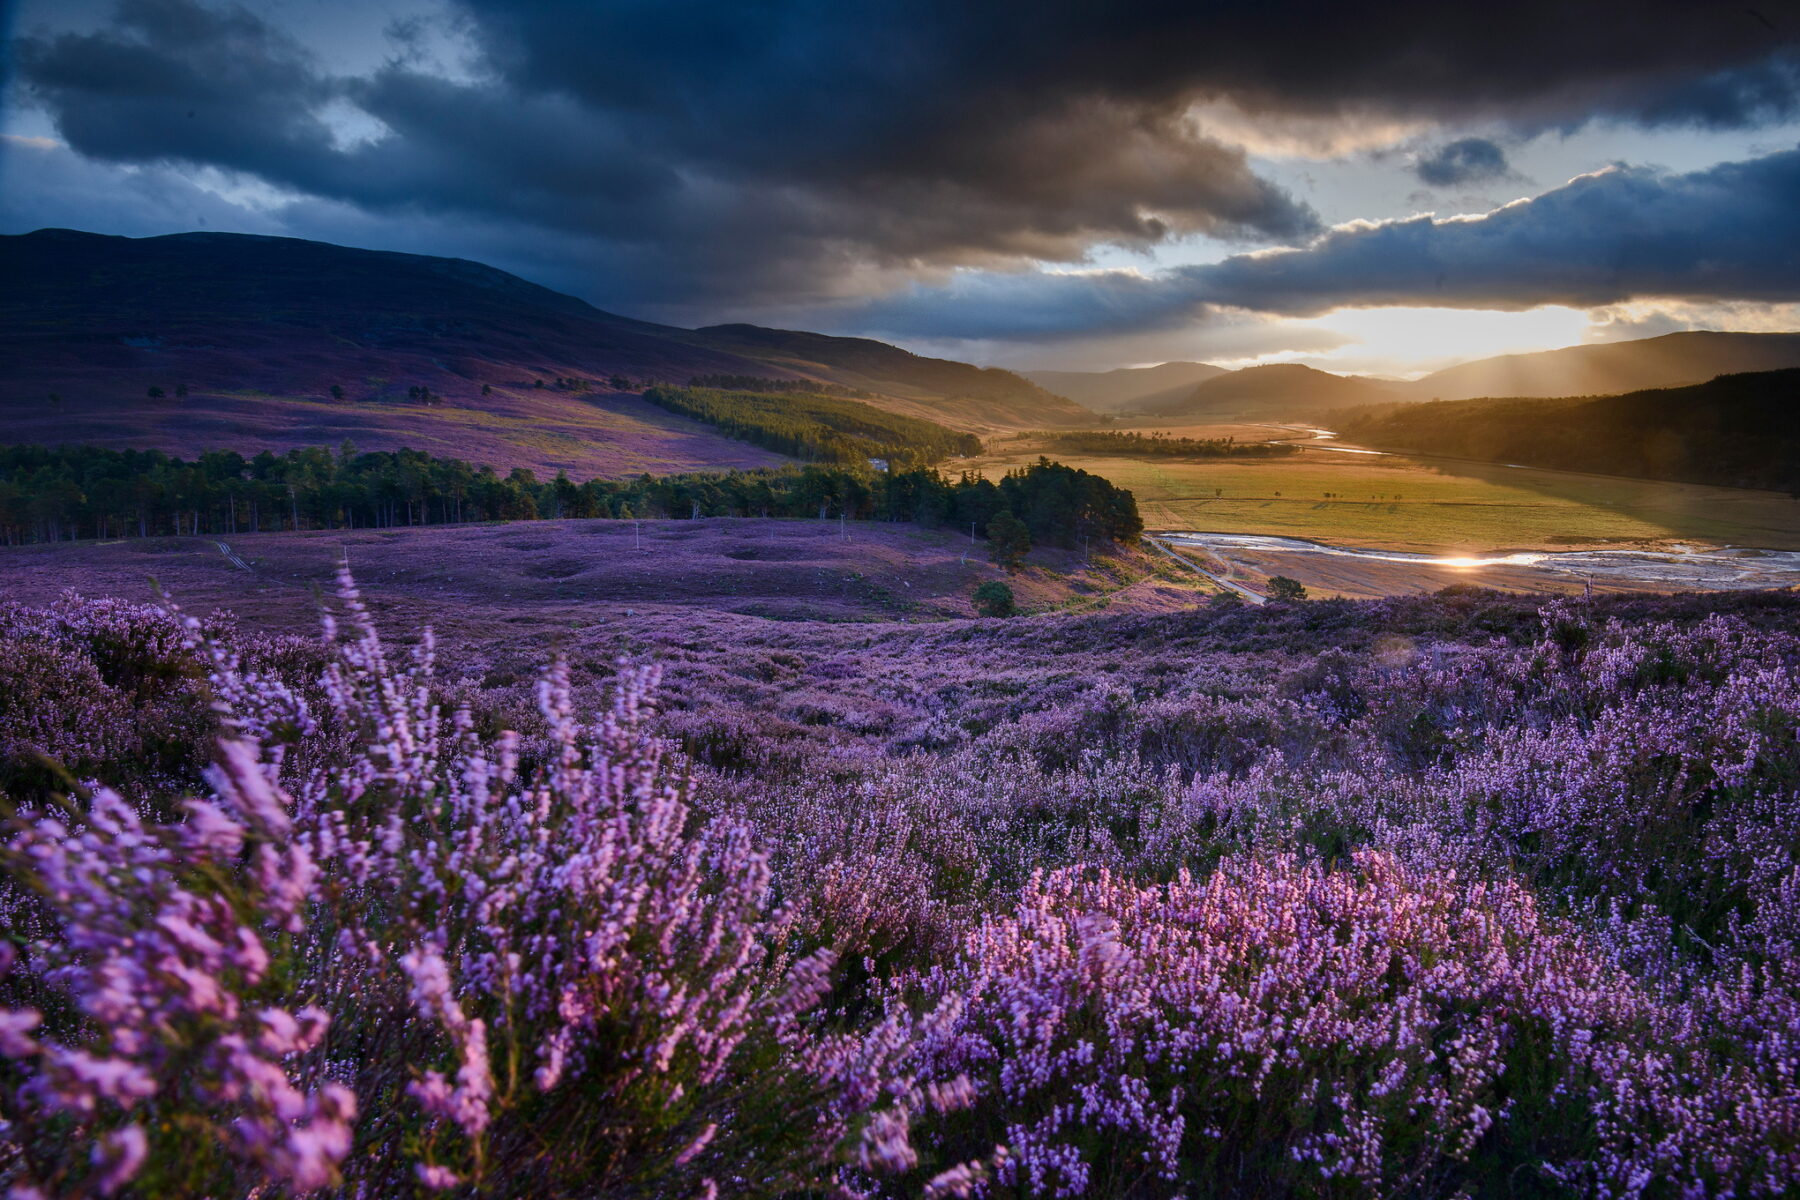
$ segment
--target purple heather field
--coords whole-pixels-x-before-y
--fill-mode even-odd
[[[1147,602],[998,621],[931,607],[985,572],[905,530],[859,534],[854,553],[881,587],[770,595],[822,572],[818,522],[762,531],[791,575],[717,574],[660,551],[668,595],[623,553],[626,522],[603,522],[617,561],[540,578],[509,607],[473,548],[422,581],[372,533],[349,549],[378,612],[348,574],[309,592],[338,535],[236,547],[259,576],[211,575],[170,547],[168,588],[197,590],[191,611],[96,592],[126,573],[72,547],[59,599],[39,562],[0,608],[0,747],[8,805],[7,974],[0,986],[11,1195],[694,1196],[1772,1196],[1790,1194],[1800,1168],[1800,603],[1794,592],[1557,598],[1454,589],[1434,596],[1247,606],[1156,581]],[[645,524],[720,548],[756,544],[728,522]]]
[[[1508,0],[1506,4],[980,0],[0,0],[0,1200],[1800,1200],[1800,1]]]

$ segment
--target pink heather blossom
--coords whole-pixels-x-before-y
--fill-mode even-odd
[[[719,1129],[716,1123],[710,1123],[678,1152],[674,1161],[677,1166],[684,1166],[699,1156],[713,1139]]]
[[[1784,1195],[1800,1170],[1800,642],[1791,597],[1538,601],[1474,596],[968,625],[833,627],[696,613],[584,630],[534,686],[489,644],[384,643],[346,575],[324,644],[275,639],[110,600],[0,609],[0,680],[56,701],[0,710],[0,752],[48,746],[96,781],[73,797],[28,793],[4,836],[10,942],[0,946],[0,1047],[9,1075],[1,1186],[22,1199],[67,1190],[178,1195],[716,1195],[975,1196],[1482,1194],[1504,1186],[1604,1197]],[[130,748],[179,728],[187,758],[165,771]],[[121,661],[171,684],[172,700],[131,693]]]
[[[421,1163],[416,1166],[416,1177],[420,1185],[429,1190],[439,1191],[446,1190],[459,1186],[462,1180],[454,1171],[442,1166]]]
[[[30,1035],[41,1023],[41,1015],[35,1010],[25,1009],[21,1010],[0,1010],[0,1053],[9,1058],[21,1058],[37,1053],[39,1045]]]
[[[94,1165],[98,1173],[93,1186],[100,1195],[109,1196],[116,1193],[134,1178],[147,1158],[148,1145],[144,1130],[138,1125],[128,1125],[104,1135],[96,1142],[93,1154]]]

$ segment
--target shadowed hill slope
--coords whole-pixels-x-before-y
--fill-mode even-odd
[[[1273,364],[1237,370],[1208,379],[1181,395],[1155,397],[1143,411],[1160,416],[1192,418],[1251,417],[1275,420],[1308,419],[1321,412],[1348,406],[1370,404],[1396,398],[1389,385],[1352,376],[1341,376],[1297,364]]]
[[[205,233],[136,239],[58,230],[0,238],[0,410],[10,440],[155,448],[189,454],[216,447],[250,452],[352,440],[365,449],[415,448],[510,467],[606,474],[766,465],[782,460],[643,402],[636,393],[648,382],[683,384],[695,376],[802,377],[850,382],[872,393],[868,402],[965,426],[1083,420],[1086,412],[1010,374],[915,356],[881,343],[785,334],[834,348],[815,369],[788,356],[775,366],[765,338],[712,335],[620,317],[493,268],[463,260],[355,249],[296,239]],[[856,372],[847,370],[841,343],[857,347]]]
[[[1198,383],[1228,373],[1227,369],[1201,362],[1168,362],[1153,367],[1125,368],[1102,372],[1034,370],[1018,373],[1049,390],[1096,411],[1113,412],[1153,405],[1153,399],[1167,394],[1172,401],[1176,389],[1190,389]]]
[[[1462,458],[1696,483],[1800,491],[1800,369],[1725,375],[1697,385],[1597,397],[1480,399],[1407,405],[1350,415],[1345,433],[1370,445]]]
[[[785,372],[797,372],[857,388],[876,391],[903,403],[913,415],[976,426],[1023,427],[1095,424],[1095,413],[1010,371],[921,356],[876,340],[765,328],[745,323],[704,327],[689,335],[696,343],[749,358]]]

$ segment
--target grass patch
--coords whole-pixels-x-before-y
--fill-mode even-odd
[[[1110,456],[1068,456],[1068,464],[1098,474],[1135,494],[1147,528],[1281,535],[1364,546],[1422,551],[1567,546],[1571,544],[1689,540],[1800,550],[1800,503],[1778,493],[1529,469],[1424,461],[1397,456],[1378,458],[1309,449],[1293,460],[1264,462],[1181,462]],[[1029,460],[1036,448],[1010,442],[969,466],[994,479]]]

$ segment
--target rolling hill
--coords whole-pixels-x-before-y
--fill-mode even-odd
[[[921,356],[880,341],[738,324],[704,327],[689,334],[696,345],[741,356],[781,373],[816,378],[883,395],[892,406],[917,416],[975,427],[1019,428],[1040,425],[1086,425],[1095,423],[1095,413],[1010,371]]]
[[[1596,397],[1476,399],[1390,406],[1348,416],[1343,432],[1359,441],[1384,448],[1471,459],[1675,481],[1800,492],[1800,368],[1724,375],[1701,384]]]
[[[1031,370],[1018,373],[1049,390],[1097,412],[1116,412],[1155,405],[1160,398],[1175,399],[1174,392],[1179,389],[1188,389],[1205,380],[1228,373],[1226,368],[1198,362],[1168,362],[1153,367],[1123,368],[1102,372]]]
[[[1453,400],[1483,397],[1530,397],[1593,396],[1700,383],[1719,375],[1800,367],[1800,333],[1754,333],[1689,331],[1643,339],[1481,359],[1441,370],[1401,387],[1410,398]]]
[[[1149,415],[1190,419],[1256,418],[1278,420],[1306,419],[1333,409],[1394,400],[1392,385],[1352,376],[1341,376],[1297,364],[1268,364],[1220,374],[1172,396],[1159,396],[1139,410]]]
[[[496,465],[597,475],[770,465],[781,459],[642,401],[644,383],[684,384],[695,375],[798,377],[848,383],[872,393],[870,403],[968,428],[1086,424],[1092,415],[1013,374],[917,356],[882,343],[734,326],[694,332],[618,316],[493,268],[463,260],[355,249],[296,239],[203,233],[136,239],[58,230],[0,238],[0,412],[11,440],[153,448],[188,454],[217,447],[253,451],[353,441],[365,449],[415,448]]]

